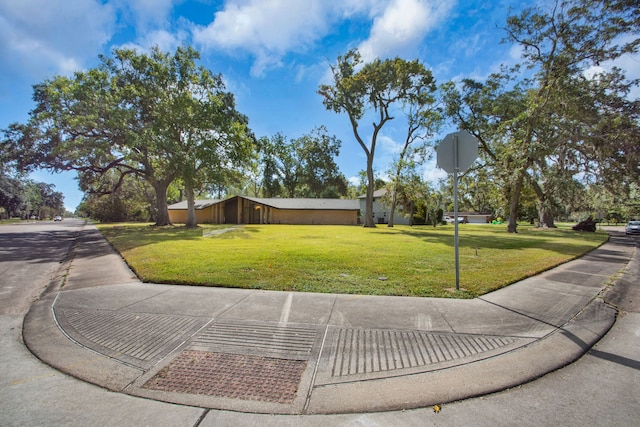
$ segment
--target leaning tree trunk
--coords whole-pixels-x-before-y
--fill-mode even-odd
[[[185,191],[187,199],[187,220],[186,227],[192,227],[194,228],[198,226],[196,221],[195,210],[195,197],[193,187],[192,185],[186,184],[185,187]]]
[[[510,207],[508,223],[507,228],[507,233],[517,233],[517,217],[519,204],[519,200],[523,184],[524,177],[523,173],[519,172],[517,177],[512,189],[510,201]]]
[[[374,228],[376,227],[373,216],[373,199],[374,187],[375,183],[373,171],[373,156],[369,155],[367,159],[367,178],[368,182],[367,189],[365,205],[364,222],[364,227]]]
[[[395,184],[394,186],[392,196],[390,211],[388,222],[388,227],[394,227],[394,217],[397,204],[397,198]]]
[[[156,193],[156,207],[157,213],[155,226],[162,226],[171,225],[168,212],[167,199],[167,190],[170,183],[164,180],[156,180],[153,184],[154,189]]]
[[[538,223],[536,227],[543,228],[557,228],[554,223],[554,217],[553,210],[550,203],[549,197],[545,193],[541,186],[533,179],[529,177],[532,185],[537,196]]]
[[[538,201],[538,212],[539,216],[538,221],[538,227],[545,228],[557,228],[554,223],[554,215],[552,210],[546,203]]]

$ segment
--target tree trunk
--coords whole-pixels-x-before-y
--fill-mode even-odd
[[[388,220],[388,227],[394,227],[394,216],[397,203],[397,198],[395,186],[394,186],[391,203],[389,219]]]
[[[523,184],[524,176],[522,172],[520,172],[517,177],[512,190],[510,204],[510,209],[507,230],[508,233],[517,233],[517,217],[519,204],[519,200]]]
[[[364,223],[364,227],[372,228],[376,227],[373,216],[373,197],[374,189],[375,181],[374,183],[373,164],[373,155],[369,154],[367,158],[367,178],[368,182],[367,189],[365,205]]]
[[[195,197],[194,193],[193,186],[189,184],[185,184],[185,190],[187,201],[187,220],[186,227],[193,227],[193,228],[197,227],[195,212]]]
[[[156,192],[156,205],[157,213],[155,226],[162,226],[171,225],[168,212],[167,201],[167,190],[169,183],[164,181],[160,181],[156,180],[153,184],[153,186]]]
[[[409,225],[412,226],[414,225],[414,215],[415,205],[412,201],[410,207],[410,212]]]
[[[557,228],[554,223],[554,215],[552,210],[550,206],[544,201],[538,200],[538,227],[545,228]]]
[[[538,215],[538,222],[537,227],[542,228],[557,228],[554,223],[554,216],[553,212],[549,199],[540,185],[533,179],[529,176],[530,181],[536,193],[538,199],[537,203]]]

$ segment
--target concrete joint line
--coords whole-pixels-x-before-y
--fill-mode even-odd
[[[303,414],[307,412],[310,403],[311,397],[318,373],[319,367],[329,331],[329,327],[328,323],[334,311],[337,300],[337,296],[334,296],[331,308],[329,311],[329,315],[327,318],[327,322],[324,326],[324,332],[321,344],[318,353],[312,376],[310,381],[302,411]]]

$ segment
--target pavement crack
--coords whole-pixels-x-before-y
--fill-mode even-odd
[[[210,409],[205,409],[198,419],[194,425],[194,427],[199,427],[210,411]]]

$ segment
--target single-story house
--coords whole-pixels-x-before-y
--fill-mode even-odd
[[[380,224],[388,224],[390,215],[390,207],[382,203],[382,199],[388,191],[386,188],[377,190],[373,192],[373,213],[374,222]],[[394,224],[399,225],[410,225],[410,217],[403,215],[404,206],[400,205],[396,207],[396,210],[394,216]],[[362,195],[358,197],[361,211],[364,216],[366,201],[366,195]]]
[[[332,199],[292,198],[259,198],[243,196],[236,196],[221,200],[196,200],[196,222],[201,223],[226,224],[319,224],[358,225],[360,205],[357,200]],[[187,217],[187,202],[185,201],[168,206],[170,222],[179,223],[186,223]]]
[[[489,213],[484,214],[475,212],[458,212],[458,217],[461,218],[461,222],[465,223],[478,224],[483,224],[490,223],[493,218],[493,215]],[[454,218],[454,212],[444,212],[444,217]]]
[[[213,199],[211,200],[195,200],[195,214],[197,223],[212,223],[214,218],[213,214],[215,210],[213,206],[222,201],[218,199]],[[172,223],[187,223],[188,212],[187,201],[185,200],[168,206],[169,218]]]

